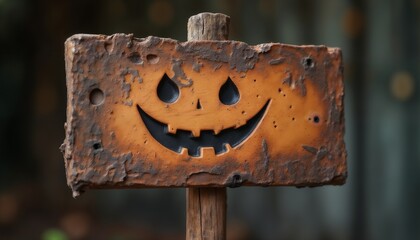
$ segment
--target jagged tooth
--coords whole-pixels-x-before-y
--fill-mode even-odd
[[[200,150],[200,157],[206,156],[204,157],[213,156],[215,155],[215,153],[214,148],[212,147],[202,147]]]
[[[168,133],[175,134],[176,134],[177,130],[177,128],[173,127],[173,126],[169,124],[168,123],[167,128]]]
[[[222,130],[222,128],[215,128],[217,129],[213,129],[214,135],[218,135]]]
[[[192,132],[193,137],[200,137],[200,135],[201,131],[198,129],[194,129],[190,132]]]
[[[242,120],[239,120],[236,124],[234,128],[235,128],[235,129],[240,127],[246,124],[246,120],[244,119],[240,119]]]
[[[188,153],[188,149],[184,147],[182,147],[180,154],[181,155],[184,157],[188,157],[189,156]]]
[[[231,151],[232,149],[233,151],[233,148],[229,143],[225,143],[226,153]]]

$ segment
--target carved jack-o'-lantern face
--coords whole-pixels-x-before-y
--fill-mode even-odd
[[[221,51],[213,50],[211,44],[207,49],[207,55],[212,55],[216,58],[227,59],[226,62],[212,62],[193,53],[191,49],[184,49],[189,55],[183,56],[170,50],[175,48],[170,44],[160,46],[159,50],[149,48],[143,53],[144,59],[140,65],[135,65],[142,82],[135,81],[131,84],[130,99],[137,108],[141,118],[134,116],[139,134],[143,140],[146,134],[147,144],[155,143],[166,148],[159,150],[160,154],[167,153],[167,158],[172,158],[180,154],[186,158],[195,157],[209,159],[235,151],[242,156],[250,156],[261,151],[263,141],[269,144],[273,156],[288,152],[302,151],[302,147],[291,143],[298,140],[310,146],[325,126],[328,116],[322,103],[322,99],[309,80],[305,83],[301,75],[293,76],[293,68],[286,63],[286,59],[278,55],[272,56],[268,53],[258,53],[258,48],[245,47],[240,43],[225,42]],[[307,68],[309,75],[315,66],[312,58],[303,55],[297,62],[299,69]],[[233,67],[229,57],[242,48],[244,56],[243,66]],[[280,52],[280,46],[271,46],[271,52]],[[249,145],[242,147],[250,138],[254,140]],[[269,64],[273,59],[283,64]],[[259,60],[259,64],[251,63],[252,58]],[[248,60],[245,54],[253,54]],[[130,105],[130,112],[135,113]]]
[[[247,116],[246,123],[242,116],[238,117],[232,116],[229,122],[222,122],[224,117],[219,111],[223,108],[229,111],[233,111],[238,102],[241,98],[241,94],[233,81],[228,77],[219,90],[209,93],[209,89],[216,90],[213,88],[191,90],[200,93],[191,98],[185,100],[186,104],[184,112],[177,117],[184,119],[185,126],[181,129],[175,128],[171,121],[164,123],[152,117],[148,114],[137,104],[138,110],[146,127],[154,138],[164,146],[178,153],[186,149],[190,156],[200,156],[201,148],[213,148],[216,155],[226,153],[230,148],[238,146],[250,136],[261,121],[269,104],[269,100],[265,103],[257,113],[252,116]],[[170,108],[177,103],[180,97],[180,88],[165,73],[157,87],[157,94],[160,100],[168,105],[165,107]],[[221,121],[217,125],[211,126],[195,121]],[[211,78],[204,87],[213,84]],[[243,110],[240,115],[245,115],[247,111]]]
[[[68,176],[73,185],[82,182],[90,187],[101,186],[197,186],[212,185],[225,186],[235,184],[260,185],[308,185],[312,183],[341,182],[346,171],[343,139],[341,54],[337,49],[313,46],[298,47],[280,44],[265,44],[254,46],[232,41],[200,41],[181,43],[173,40],[160,38],[134,39],[129,35],[99,36],[77,35],[67,41],[67,74],[69,93],[69,100],[66,154],[68,158]],[[92,93],[99,91],[103,99],[96,101],[92,100]],[[316,168],[325,171],[311,171]]]

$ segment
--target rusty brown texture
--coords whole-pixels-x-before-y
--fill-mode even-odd
[[[89,188],[119,188],[217,186],[224,187],[253,186],[315,186],[327,184],[344,184],[347,172],[344,133],[343,98],[343,72],[341,50],[322,46],[297,46],[275,43],[263,44],[252,46],[236,41],[200,41],[180,42],[171,39],[152,37],[135,39],[133,35],[117,34],[111,36],[78,34],[71,37],[65,42],[65,51],[68,103],[67,107],[66,138],[61,148],[64,155],[68,184],[72,189],[75,196]],[[264,109],[263,115],[251,133],[236,146],[227,145],[223,153],[216,154],[212,147],[201,147],[199,156],[191,156],[185,148],[178,152],[166,148],[150,132],[143,121],[140,109],[168,128],[168,134],[175,134],[179,131],[190,131],[192,136],[199,137],[202,131],[212,131],[217,134],[227,129],[236,129],[247,124],[251,118]],[[160,101],[157,92],[158,85],[165,73],[177,86],[180,93],[179,97],[173,104]],[[223,105],[219,99],[219,91],[228,78],[232,80],[241,94],[238,102],[232,105]]]

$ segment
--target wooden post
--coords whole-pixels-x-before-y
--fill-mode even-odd
[[[226,192],[226,188],[188,188],[186,196],[187,198],[186,215],[186,240],[226,240],[226,200],[227,196]],[[200,13],[189,18],[188,23],[188,41],[195,40],[228,40],[230,17],[223,14],[215,13]]]
[[[66,71],[68,96],[66,138],[62,146],[66,167],[67,181],[76,197],[86,189],[99,188],[189,187],[187,191],[187,240],[226,240],[226,186],[286,186],[314,186],[328,184],[344,184],[347,173],[344,135],[342,59],[340,49],[321,46],[296,46],[273,43],[252,46],[242,42],[228,41],[229,17],[222,14],[202,13],[190,18],[188,24],[188,42],[182,43],[170,39],[153,37],[136,40],[132,34],[115,34],[111,36],[84,34],[77,34],[66,40]],[[231,85],[230,90],[234,92],[229,101],[240,98],[234,80],[242,90],[242,101],[233,106],[223,106],[218,104],[232,105],[224,99],[225,86]],[[179,97],[181,86],[186,101],[171,102]],[[197,138],[202,129],[212,129],[220,134],[212,134],[208,130]],[[202,108],[198,99],[203,97],[207,97]],[[196,111],[179,111],[187,106]],[[217,82],[207,78],[213,74],[217,77]],[[168,161],[176,158],[178,162],[168,165]],[[189,140],[190,134],[197,137],[194,141]],[[205,153],[213,148],[216,154]],[[227,119],[217,119],[221,115],[226,115]],[[237,129],[224,128],[237,125]],[[158,93],[152,98],[150,93]],[[170,129],[173,136],[167,135]]]

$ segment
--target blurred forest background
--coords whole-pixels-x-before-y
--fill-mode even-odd
[[[76,200],[71,197],[71,191],[66,185],[63,159],[58,149],[64,137],[64,129],[66,98],[63,42],[74,33],[134,33],[135,37],[156,36],[186,40],[186,24],[189,16],[206,11],[224,13],[231,16],[230,38],[253,44],[268,42],[280,42],[292,44],[317,44],[343,48],[345,67],[346,142],[348,151],[349,178],[346,185],[315,188],[241,188],[228,190],[228,236],[230,240],[328,240],[373,239],[389,240],[420,239],[420,0],[351,0],[339,1],[327,0],[313,1],[305,0],[213,1],[193,0],[173,1],[165,0],[147,1],[109,0],[97,1],[75,0],[50,1],[44,0],[0,0],[0,239],[41,239],[45,240],[92,239],[126,240],[133,239],[185,239],[185,189],[105,190],[89,191]]]

